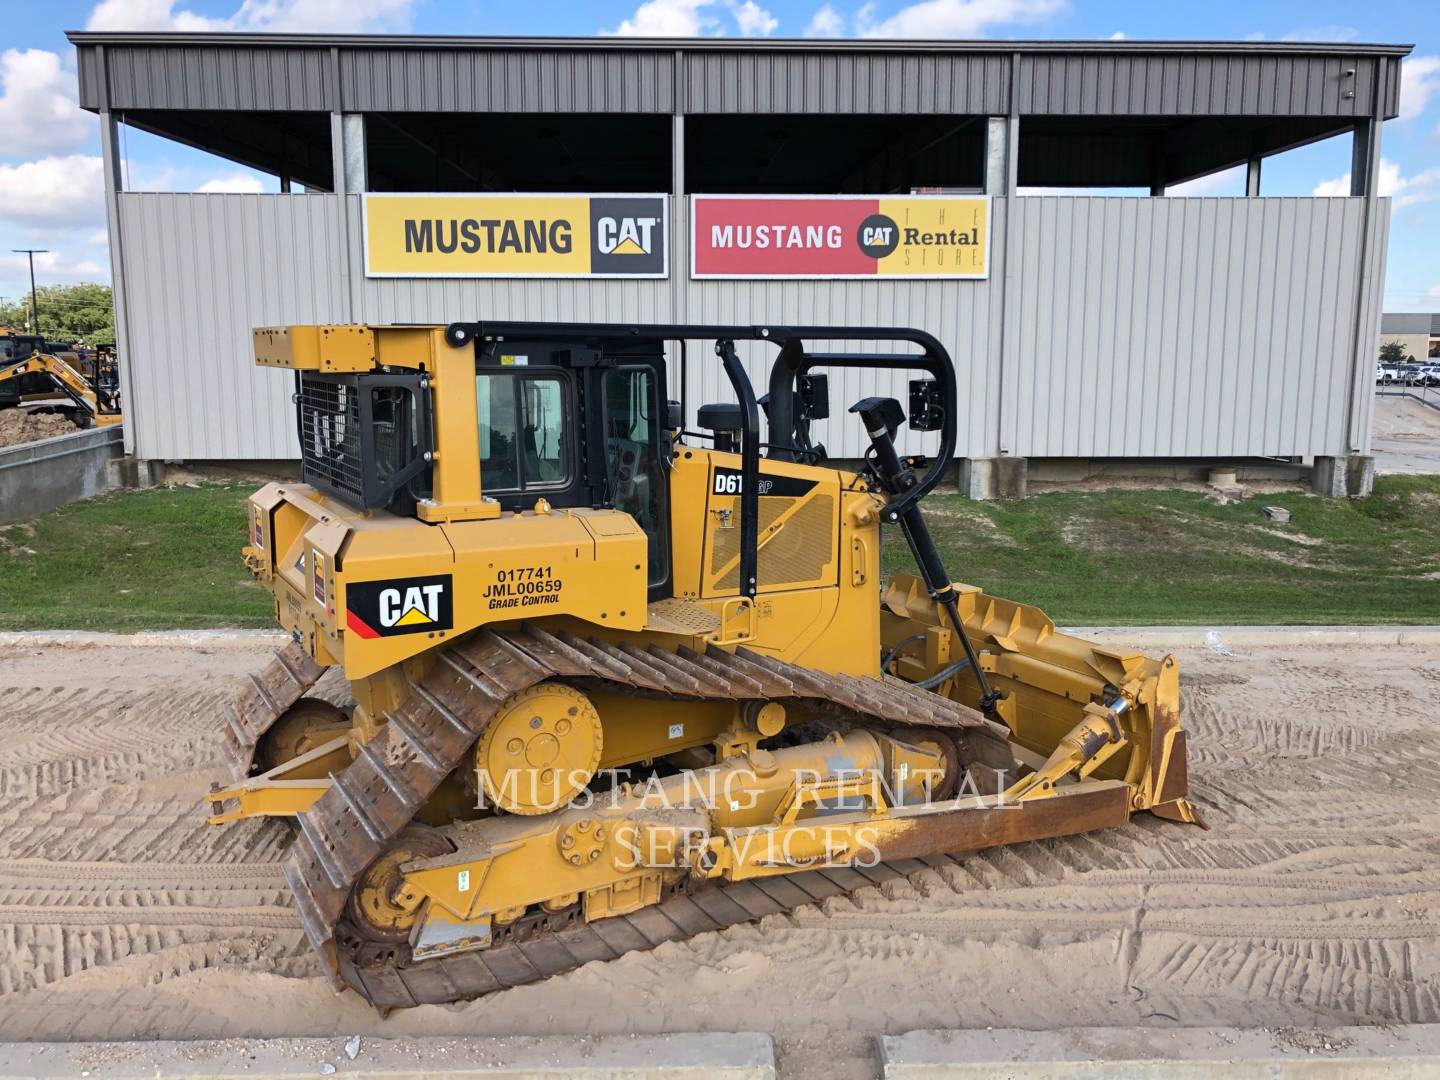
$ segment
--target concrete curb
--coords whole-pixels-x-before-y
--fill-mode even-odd
[[[1355,644],[1376,647],[1388,645],[1440,645],[1440,626],[1191,626],[1090,627],[1062,628],[1067,633],[1103,644],[1124,644],[1139,648],[1163,648],[1208,647],[1218,652],[1233,646],[1267,647],[1301,645]]]
[[[1018,1029],[924,1030],[878,1039],[885,1080],[975,1080],[1004,1077],[1008,1080],[1083,1080],[1120,1077],[1129,1080],[1214,1077],[1361,1080],[1372,1077],[1405,1080],[1434,1077],[1440,1069],[1440,1025],[1406,1025],[1393,1027],[1279,1028],[1065,1028],[1043,1031]]]
[[[204,1080],[344,1076],[410,1080],[438,1077],[450,1080],[578,1080],[708,1080],[772,1080],[776,1076],[771,1037],[761,1033],[682,1033],[655,1036],[360,1038],[298,1038],[86,1043],[0,1043],[0,1080],[59,1080],[82,1076],[97,1080]]]
[[[106,632],[61,630],[0,632],[0,647],[13,646],[25,647],[54,646],[233,648],[242,649],[256,649],[279,646],[290,640],[287,634],[273,630],[233,629],[146,631],[127,634]]]

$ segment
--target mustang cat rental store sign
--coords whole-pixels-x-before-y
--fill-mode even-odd
[[[697,278],[853,278],[857,279],[916,278],[976,279],[988,277],[990,203],[986,196],[776,196],[695,195],[691,201],[691,276]]]

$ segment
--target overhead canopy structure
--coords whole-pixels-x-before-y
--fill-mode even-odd
[[[1245,42],[1015,42],[429,37],[75,32],[81,105],[99,114],[129,453],[165,459],[280,459],[298,452],[287,388],[249,363],[251,328],[275,324],[448,322],[461,318],[756,324],[785,319],[873,326],[907,323],[933,331],[955,358],[967,420],[957,452],[965,490],[982,492],[1016,460],[1319,461],[1326,491],[1350,485],[1349,456],[1366,454],[1390,206],[1376,186],[1383,121],[1398,114],[1403,45]],[[437,216],[435,251],[426,250],[424,193],[465,193],[473,210],[487,193],[553,193],[627,209],[599,214],[591,251],[541,267],[448,261]],[[276,193],[126,192],[123,128],[142,128],[277,176]],[[1349,196],[1258,198],[1266,156],[1337,134],[1352,148]],[[963,275],[924,229],[898,258],[864,250],[867,216],[847,233],[836,221],[873,199],[876,218],[969,207],[972,255]],[[1155,198],[1177,184],[1241,165],[1245,197]],[[649,261],[614,265],[600,229],[659,225],[659,244],[626,253]],[[845,373],[836,383],[844,400],[906,394],[903,381]],[[373,259],[372,241],[398,213],[415,216],[414,244]],[[781,264],[752,239],[777,220],[808,254]],[[686,403],[725,400],[711,366],[693,362]],[[858,457],[866,449],[841,422],[816,434],[836,457]],[[733,216],[732,232],[705,215]],[[451,254],[463,223],[451,217]]]
[[[256,35],[84,32],[69,35],[78,49],[81,107],[110,113],[128,124],[323,191],[338,186],[332,115],[364,114],[370,190],[671,190],[672,115],[686,116],[685,176],[688,191],[902,191],[917,187],[982,187],[988,117],[1009,117],[1020,125],[1016,186],[1163,188],[1397,115],[1401,45],[1275,43],[804,41]],[[1354,173],[1358,195],[1366,182],[1363,163]]]

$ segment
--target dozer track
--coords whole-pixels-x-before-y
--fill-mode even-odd
[[[252,771],[260,740],[282,715],[317,683],[324,671],[296,641],[273,651],[273,659],[257,674],[248,675],[249,683],[225,709],[222,753],[234,779],[240,781],[248,777]]]
[[[282,866],[296,899],[303,926],[336,985],[348,985],[381,1009],[463,999],[540,979],[586,963],[774,913],[918,869],[922,864],[805,872],[753,883],[702,884],[627,915],[584,923],[574,910],[523,917],[488,949],[413,963],[406,948],[377,948],[357,934],[344,918],[347,900],[361,875],[411,821],[440,783],[461,764],[491,718],[511,695],[548,679],[572,680],[621,692],[689,700],[802,702],[812,710],[846,716],[873,727],[926,726],[967,734],[988,749],[1005,746],[1006,730],[971,709],[891,677],[865,678],[821,673],[745,650],[640,649],[531,628],[504,631],[484,630],[439,652],[430,674],[412,687],[413,693],[312,807],[299,815],[300,832]]]
[[[340,950],[341,979],[380,1010],[453,1002],[536,982],[598,960],[602,961],[791,910],[935,867],[953,866],[964,860],[958,856],[933,855],[860,867],[835,867],[738,882],[701,882],[670,889],[664,900],[630,913],[585,923],[577,905],[558,913],[536,912],[507,927],[489,948],[417,962],[406,962],[404,953],[367,954],[364,948]]]

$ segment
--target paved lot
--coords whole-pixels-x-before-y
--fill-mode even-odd
[[[1432,408],[1410,397],[1376,396],[1372,449],[1378,474],[1440,474],[1440,408]],[[1426,396],[1440,406],[1440,391],[1432,391]]]

